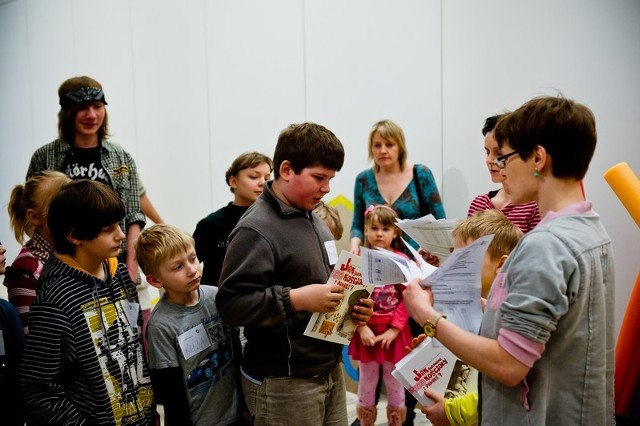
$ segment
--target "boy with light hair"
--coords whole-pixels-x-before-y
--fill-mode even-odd
[[[156,288],[164,288],[164,295],[152,312],[147,331],[152,382],[156,395],[157,402],[164,406],[167,425],[236,424],[240,417],[239,396],[236,385],[234,362],[234,354],[229,326],[222,323],[215,305],[215,298],[219,288],[212,286],[201,286],[201,267],[195,252],[194,240],[190,235],[170,225],[158,224],[142,231],[135,244],[136,256],[148,282]]]

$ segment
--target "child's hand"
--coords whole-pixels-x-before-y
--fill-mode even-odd
[[[397,327],[391,327],[383,333],[377,336],[376,340],[381,344],[382,349],[387,350],[391,343],[398,335],[400,331]]]
[[[406,348],[407,353],[411,352],[414,349],[419,345],[426,339],[426,335],[424,334],[420,334],[420,335],[416,337],[411,340],[411,346]]]
[[[360,255],[360,247],[362,243],[362,241],[358,238],[353,238],[350,242],[350,252],[357,255]]]
[[[371,329],[367,326],[366,325],[358,327],[358,332],[359,332],[362,343],[366,346],[373,346],[376,344],[377,340],[375,335]]]
[[[297,311],[321,312],[326,313],[334,311],[341,301],[343,297],[344,287],[336,284],[310,284],[302,287],[290,290],[290,298],[293,308]]]
[[[425,396],[426,396],[435,402],[433,405],[426,407],[422,407],[421,410],[426,416],[429,420],[433,426],[449,426],[450,424],[448,419],[445,413],[445,398],[441,395],[427,388],[424,392]]]
[[[354,323],[359,326],[364,326],[368,322],[370,318],[373,313],[373,300],[369,298],[370,299],[359,299],[357,304],[352,307],[351,316]]]
[[[422,258],[424,261],[431,265],[435,267],[439,267],[440,265],[440,259],[436,256],[420,248],[418,251],[418,253]]]

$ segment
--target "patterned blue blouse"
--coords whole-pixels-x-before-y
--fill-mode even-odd
[[[364,243],[364,211],[371,205],[387,204],[379,192],[373,168],[360,172],[356,178],[354,192],[354,210],[350,238],[360,238]],[[418,185],[420,185],[424,202],[427,207],[427,214],[431,213],[436,219],[445,218],[445,211],[432,173],[426,165],[417,164]],[[394,209],[401,219],[415,219],[420,217],[420,208],[413,178],[400,196],[390,207]],[[417,244],[405,235],[405,239],[417,249]]]

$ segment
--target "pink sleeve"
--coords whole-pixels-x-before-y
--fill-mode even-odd
[[[538,359],[540,359],[545,349],[545,345],[529,340],[514,332],[505,328],[501,328],[499,332],[498,341],[499,345],[512,356],[525,365],[531,368]]]
[[[404,328],[408,321],[409,315],[407,311],[403,300],[397,306],[390,326],[397,328],[401,330]]]
[[[468,217],[472,216],[476,212],[489,209],[494,208],[490,200],[486,194],[482,194],[475,197],[470,204],[468,209],[467,216]]]

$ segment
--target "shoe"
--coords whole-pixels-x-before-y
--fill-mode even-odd
[[[356,410],[360,426],[374,426],[377,415],[377,407],[363,407],[357,404]]]
[[[350,426],[361,426],[360,421],[357,417],[351,424]]]

